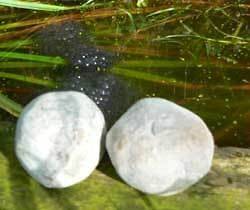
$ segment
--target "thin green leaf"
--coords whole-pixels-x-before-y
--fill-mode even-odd
[[[23,46],[26,46],[32,44],[32,40],[28,39],[24,40],[18,40],[10,41],[2,43],[0,43],[0,48],[14,48],[18,47],[19,48]]]
[[[172,7],[156,11],[156,12],[151,13],[148,15],[146,16],[149,17],[157,15],[164,13],[166,13],[174,11],[182,11],[189,10],[194,11],[198,12],[196,11],[200,12],[200,10],[195,9],[191,9],[192,5],[187,5],[187,6],[183,8],[184,7]]]
[[[153,39],[153,41],[167,41],[168,39],[177,38],[194,38],[212,42],[219,43],[227,45],[249,45],[250,43],[250,42],[246,41],[234,41],[228,40],[216,39],[203,36],[198,35],[186,34],[176,34],[174,35],[170,35],[163,37]]]
[[[48,68],[53,67],[55,64],[35,62],[26,61],[22,62],[16,61],[12,61],[8,62],[0,62],[0,69],[15,69],[13,70],[20,69],[24,69],[31,68],[35,69]]]
[[[0,94],[0,108],[8,112],[14,116],[18,117],[22,110],[22,106],[14,101],[10,99],[6,96],[1,93]]]
[[[0,19],[1,21],[6,19],[10,20],[12,18],[16,18],[20,15],[16,13],[12,13],[14,14],[6,14],[0,15]]]
[[[207,67],[222,68],[225,70],[237,69],[238,70],[245,70],[247,66],[243,65],[233,65],[225,63],[224,62],[222,66],[221,64],[223,63],[217,62],[208,62],[205,60],[200,60],[196,61],[192,60],[188,61],[173,60],[161,59],[148,59],[144,60],[127,60],[120,63],[116,64],[116,67],[120,68],[131,69],[139,68],[142,69],[149,69],[153,71],[153,69],[155,69],[160,70],[160,69],[164,70],[169,68],[172,69],[181,69],[185,70],[187,67],[190,68],[196,68],[201,66],[203,67]],[[211,49],[211,45],[209,41],[205,42],[205,47],[207,58],[209,58]],[[1,67],[1,62],[0,64],[0,69]],[[235,62],[232,63],[236,64]]]
[[[192,87],[196,88],[200,87],[199,85],[191,84],[181,81],[179,81],[174,78],[165,77],[154,74],[149,73],[145,72],[130,70],[131,69],[118,68],[116,67],[110,70],[113,74],[115,74],[123,76],[147,81],[152,82],[168,85],[172,85],[178,87],[186,87],[184,88]]]
[[[3,6],[13,7],[18,8],[29,9],[36,10],[51,11],[53,12],[67,10],[71,9],[71,7],[61,6],[54,5],[41,3],[37,2],[32,2],[16,0],[0,0],[0,5]]]
[[[20,27],[24,27],[38,24],[40,22],[36,21],[32,20],[33,21],[23,21],[17,20],[19,21],[4,24],[0,25],[0,30],[6,30]]]
[[[197,64],[191,63],[175,60],[171,60],[163,59],[165,60],[155,59],[148,59],[144,60],[128,60],[121,63],[117,64],[117,67],[130,68],[185,68],[188,66],[197,66]]]
[[[45,80],[32,77],[16,74],[3,72],[0,72],[0,78],[4,78],[16,80],[20,81],[34,84],[48,87],[55,88],[57,87],[57,84],[54,82],[50,80]]]
[[[12,52],[0,51],[0,58],[6,58],[19,59],[32,61],[39,62],[49,63],[58,64],[62,65],[66,63],[65,60],[60,57],[55,57],[39,55],[36,55],[24,53]]]
[[[81,9],[89,7],[89,4],[93,2],[93,0],[90,0],[83,4],[79,6],[61,6],[49,4],[46,4],[38,2],[33,2],[17,0],[0,0],[0,5],[2,6],[6,6],[10,7],[35,10],[39,10],[43,11],[52,12],[63,11],[68,10]]]
[[[120,9],[121,12],[123,12],[128,15],[129,18],[131,23],[131,31],[135,32],[136,31],[136,27],[134,19],[132,14],[128,11],[124,9]]]

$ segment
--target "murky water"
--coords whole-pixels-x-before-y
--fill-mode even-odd
[[[2,52],[15,52],[51,56],[59,56],[67,61],[67,65],[60,65],[24,59],[1,57],[0,72],[13,73],[41,79],[59,82],[58,89],[76,89],[80,91],[88,91],[102,103],[101,97],[108,98],[103,111],[110,112],[118,112],[115,118],[121,113],[113,108],[125,110],[123,98],[133,97],[127,104],[138,98],[149,96],[166,98],[188,108],[202,117],[212,131],[216,141],[217,145],[250,147],[250,73],[249,50],[250,44],[249,11],[243,6],[228,3],[216,5],[205,3],[203,4],[187,4],[181,5],[167,4],[151,5],[147,8],[137,10],[126,7],[122,10],[115,7],[98,8],[83,12],[73,11],[62,13],[29,12],[16,9],[1,8],[0,45]],[[0,76],[0,91],[15,101],[24,105],[36,95],[57,88],[44,85],[35,85],[28,82],[19,81]],[[62,25],[69,21],[77,22],[78,27],[52,31],[49,25],[57,23]],[[0,114],[0,121],[15,121],[16,118],[1,109]],[[108,75],[109,79],[100,79],[101,82],[97,82],[98,78],[95,74],[83,75],[83,71],[95,71],[99,74]],[[118,88],[121,92],[117,91],[117,81],[127,88]],[[125,89],[130,91],[130,94],[124,93]],[[90,85],[85,85],[91,80],[93,80]],[[106,91],[102,96],[101,90]],[[85,78],[79,80],[79,76]],[[41,31],[45,32],[41,36]],[[39,36],[42,41],[38,41]]]

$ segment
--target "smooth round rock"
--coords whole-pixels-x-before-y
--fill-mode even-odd
[[[93,101],[89,97],[82,93],[71,91],[64,91],[60,92],[52,92],[44,94],[36,98],[25,107],[18,121],[16,130],[15,143],[15,150],[17,157],[26,171],[41,184],[49,188],[62,188],[70,186],[79,182],[87,178],[96,167],[100,160],[103,149],[103,136],[105,132],[105,122],[103,114]]]
[[[114,167],[120,176],[126,183],[139,190],[145,193],[163,195],[170,195],[175,194],[184,190],[198,181],[208,172],[211,166],[214,150],[213,138],[209,130],[203,120],[195,114],[188,110],[176,104],[164,99],[156,98],[147,98],[141,100],[132,106],[114,125],[107,134],[106,143],[106,147]]]

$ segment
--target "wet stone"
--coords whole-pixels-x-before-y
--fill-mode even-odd
[[[59,92],[52,92],[41,95],[30,102],[24,109],[18,121],[16,130],[15,141],[15,152],[19,161],[23,167],[33,178],[46,187],[51,188],[64,188],[75,184],[87,178],[93,172],[100,160],[104,150],[103,143],[105,132],[105,122],[104,117],[101,111],[91,99],[82,93],[71,91],[63,91]]]
[[[188,110],[176,104],[161,98],[147,98],[141,100],[132,106],[113,126],[108,132],[106,140],[106,147],[112,163],[114,167],[122,179],[128,184],[144,193],[164,196],[171,195],[181,192],[197,182],[208,173],[212,164],[214,149],[214,144],[212,135],[206,125],[200,117]]]

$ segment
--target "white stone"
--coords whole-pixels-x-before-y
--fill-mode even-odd
[[[106,147],[112,163],[117,172],[124,181],[133,187],[145,193],[163,195],[173,195],[186,189],[201,179],[209,170],[211,166],[214,150],[214,143],[213,138],[209,130],[200,117],[188,110],[176,104],[160,98],[147,98],[141,100],[131,107],[114,125],[107,134],[106,143]]]
[[[16,130],[15,143],[15,150],[17,157],[24,168],[33,178],[46,187],[51,188],[62,188],[70,186],[79,182],[87,178],[96,167],[100,160],[104,145],[102,140],[105,132],[105,122],[103,114],[91,99],[82,93],[71,91],[66,91],[62,92],[52,92],[44,94],[36,98],[25,107],[18,121]]]

